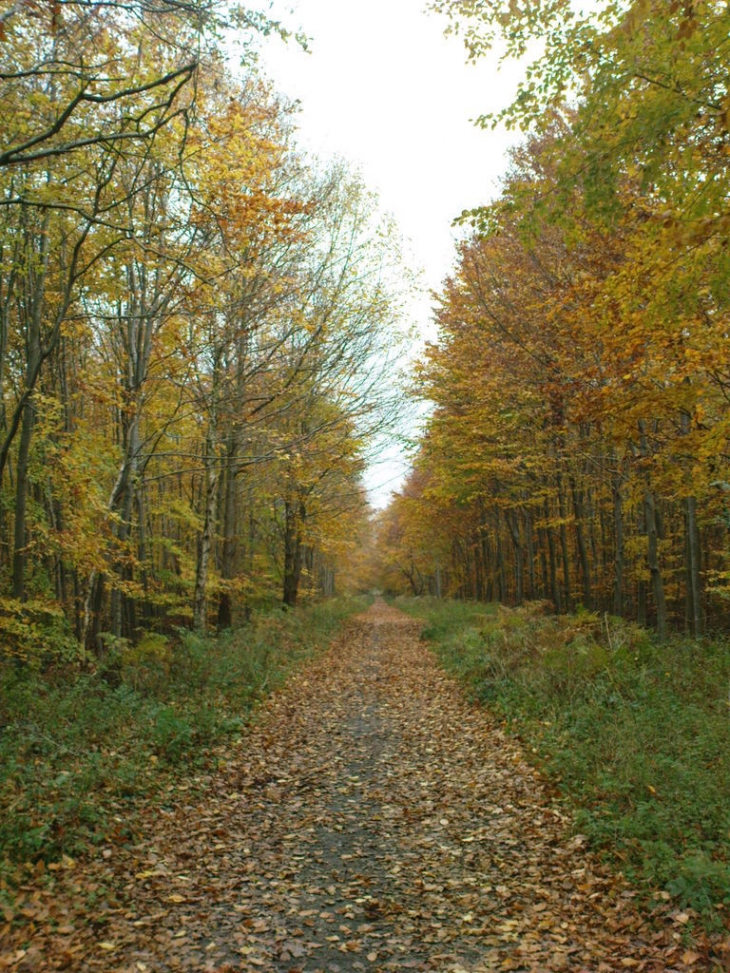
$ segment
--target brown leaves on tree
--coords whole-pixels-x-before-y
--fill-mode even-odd
[[[482,971],[654,972],[714,969],[708,943],[688,947],[685,913],[649,918],[638,913],[630,889],[592,859],[560,807],[548,798],[540,778],[517,746],[439,670],[418,638],[417,624],[380,603],[352,624],[328,653],[266,702],[258,722],[237,747],[218,753],[218,773],[171,789],[162,805],[147,808],[134,822],[137,840],[111,842],[90,862],[66,860],[24,885],[15,910],[5,912],[0,969],[29,973],[49,970],[160,973],[183,971],[296,973],[407,970],[471,973]]]

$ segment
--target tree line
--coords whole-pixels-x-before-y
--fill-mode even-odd
[[[476,58],[499,42],[505,55],[535,58],[513,104],[481,124],[519,126],[525,133],[496,200],[463,216],[471,231],[458,248],[455,270],[437,297],[438,341],[426,350],[414,380],[415,392],[434,406],[419,442],[410,479],[381,520],[379,538],[386,564],[383,583],[392,589],[501,600],[546,599],[560,612],[581,606],[654,625],[662,635],[675,626],[697,634],[728,623],[730,495],[728,464],[730,366],[728,208],[730,173],[730,7],[725,1],[600,3],[586,16],[572,4],[467,3],[444,0],[435,5],[449,16]]]
[[[113,2],[4,0],[0,8],[0,621],[5,647],[21,656],[44,644],[46,629],[96,652],[113,638],[134,639],[142,630],[188,624],[198,630],[229,626],[257,605],[277,598],[293,606],[303,588],[331,593],[338,564],[366,523],[367,506],[361,479],[369,445],[392,419],[386,374],[402,299],[393,284],[398,255],[391,228],[377,215],[374,199],[343,166],[307,160],[295,145],[293,111],[255,70],[253,48],[258,35],[287,30],[260,14],[207,0],[117,0]],[[229,66],[232,36],[247,69],[233,73]]]

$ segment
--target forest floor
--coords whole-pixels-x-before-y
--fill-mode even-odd
[[[297,673],[262,705],[257,720],[238,743],[218,752],[218,771],[170,787],[163,803],[139,809],[134,840],[104,845],[86,861],[66,859],[23,886],[15,917],[9,914],[0,941],[0,969],[161,973],[187,971],[299,973],[408,970],[454,973],[485,971],[671,971],[728,969],[727,958],[685,938],[687,915],[668,909],[653,918],[639,912],[632,891],[592,857],[516,741],[506,735],[440,669],[419,638],[419,623],[380,602],[348,624],[328,652]]]

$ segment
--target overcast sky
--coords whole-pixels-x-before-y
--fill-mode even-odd
[[[469,65],[459,39],[443,37],[444,19],[424,12],[425,0],[296,0],[286,3],[275,2],[274,14],[311,37],[311,54],[304,53],[293,43],[271,42],[263,48],[264,69],[283,93],[301,102],[299,143],[323,157],[342,156],[361,172],[367,186],[378,193],[384,210],[392,214],[410,246],[415,267],[422,270],[423,289],[412,310],[420,335],[432,337],[429,291],[437,289],[452,267],[455,235],[451,222],[465,209],[487,202],[496,192],[499,177],[507,167],[505,153],[510,140],[505,134],[475,128],[471,120],[509,101],[515,87],[516,73],[497,72],[495,61]],[[396,487],[404,464],[396,457],[373,471],[368,480],[372,502],[383,505],[391,488]]]

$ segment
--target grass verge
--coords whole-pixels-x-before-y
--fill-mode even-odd
[[[284,680],[290,670],[326,646],[346,616],[365,607],[363,599],[336,599],[283,614],[280,610],[256,617],[250,625],[236,632],[205,639],[186,632],[173,641],[156,634],[144,637],[138,645],[112,644],[103,662],[92,668],[66,664],[41,672],[7,663],[0,667],[0,858],[6,891],[11,891],[20,864],[47,862],[80,854],[91,845],[103,842],[110,827],[119,835],[135,801],[156,794],[171,775],[182,776],[205,766],[212,748],[243,729],[258,701]]]
[[[442,664],[465,684],[472,696],[491,707],[532,751],[541,768],[575,810],[576,827],[638,887],[696,913],[704,927],[715,932],[728,924],[730,909],[730,645],[726,642],[678,638],[659,645],[648,632],[621,620],[585,613],[573,616],[551,616],[537,603],[514,611],[496,606],[404,598],[397,605],[425,622],[423,637],[430,641]]]

